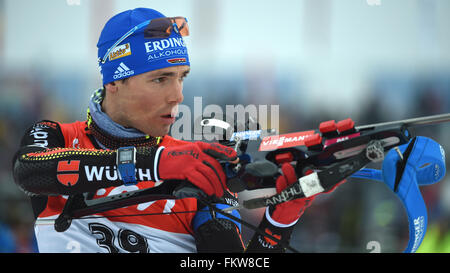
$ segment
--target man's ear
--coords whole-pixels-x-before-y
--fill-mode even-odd
[[[116,93],[118,91],[118,87],[116,83],[115,82],[111,82],[111,83],[106,84],[105,87],[106,92]]]

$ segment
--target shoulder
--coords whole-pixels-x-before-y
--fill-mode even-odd
[[[80,135],[80,132],[84,132],[84,128],[86,127],[86,122],[82,122],[78,121],[71,123],[63,123],[55,121],[49,120],[41,120],[34,123],[25,133],[23,137],[21,142],[22,146],[28,145],[34,146],[38,146],[43,148],[60,147],[65,147],[66,139],[74,135]]]
[[[37,140],[42,139],[47,139],[49,135],[51,135],[56,136],[61,135],[61,128],[59,123],[54,121],[48,120],[41,120],[36,122],[31,126],[27,129],[24,135],[24,138],[29,137],[31,137]]]
[[[40,120],[35,123],[30,127],[28,131],[33,131],[31,130],[38,131],[48,130],[51,131],[57,131],[61,132],[69,130],[76,130],[80,128],[85,128],[86,126],[86,122],[76,121],[77,122],[67,123],[62,123],[57,121],[47,120]]]
[[[66,123],[58,123],[63,131],[78,130],[82,130],[84,131],[87,126],[87,122],[85,121],[74,121],[76,122]]]
[[[40,120],[33,124],[33,125],[30,130],[35,129],[43,129],[56,130],[60,130],[60,123],[50,120]]]
[[[30,147],[46,148],[57,147],[64,145],[64,138],[61,129],[60,124],[57,122],[49,120],[41,120],[36,122],[27,129],[22,138],[20,144],[21,147],[27,146]]]

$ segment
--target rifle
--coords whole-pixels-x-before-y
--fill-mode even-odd
[[[186,183],[163,183],[157,187],[119,194],[112,196],[90,200],[87,193],[70,195],[62,212],[54,222],[55,231],[62,232],[68,229],[73,219],[79,218],[131,205],[163,199],[173,199],[191,196],[198,197],[200,201],[218,213],[226,214],[230,218],[250,227],[257,232],[279,243],[291,251],[298,252],[271,235],[246,222],[230,214],[229,210],[242,208],[253,209],[281,203],[298,198],[308,197],[327,190],[343,180],[353,175],[370,163],[382,161],[385,153],[391,149],[408,142],[413,136],[409,129],[413,127],[446,122],[450,122],[450,113],[396,121],[379,123],[355,127],[353,121],[349,119],[340,122],[330,121],[321,123],[318,130],[310,130],[302,132],[278,135],[272,130],[260,130],[257,125],[257,130],[236,131],[237,124],[232,125],[221,120],[213,119],[201,119],[201,128],[214,127],[224,130],[223,137],[219,142],[224,145],[231,146],[238,152],[240,162],[236,164],[221,162],[228,177],[227,186],[231,192],[238,193],[244,190],[252,190],[264,188],[274,188],[276,178],[279,174],[279,165],[283,163],[294,163],[297,174],[300,179],[295,183],[278,194],[268,197],[261,197],[243,201],[242,205],[224,210],[219,210],[215,207],[201,194]],[[308,169],[317,170],[308,175],[304,175]],[[137,215],[122,215],[119,217],[132,216],[140,216],[145,214]],[[192,212],[173,212],[175,213],[193,213]],[[247,120],[245,128],[249,128]]]
[[[240,148],[241,153],[245,154],[251,142],[258,136],[261,140],[253,143],[253,147],[258,146],[258,156],[263,159],[252,163],[245,162],[234,169],[238,171],[238,175],[230,178],[227,185],[232,192],[240,192],[244,190],[251,190],[274,187],[273,177],[278,175],[278,165],[287,162],[294,162],[299,182],[295,183],[278,194],[268,197],[264,197],[243,201],[242,207],[250,209],[274,205],[298,198],[308,197],[321,192],[326,191],[341,181],[353,175],[370,163],[383,161],[385,153],[391,149],[406,143],[413,138],[413,133],[409,130],[413,127],[442,123],[450,121],[450,113],[372,124],[355,127],[353,121],[349,119],[338,122],[333,121],[321,122],[319,129],[281,135],[271,135],[263,136],[263,130],[242,133],[238,132],[233,134],[230,141],[223,141],[223,144]],[[310,168],[319,171],[305,175]]]

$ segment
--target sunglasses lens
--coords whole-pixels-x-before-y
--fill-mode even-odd
[[[189,34],[189,28],[186,19],[183,17],[177,17],[173,18],[178,28],[180,35],[184,36],[188,36]]]
[[[151,20],[149,24],[144,31],[144,38],[165,38],[169,36],[170,35],[171,21],[166,18],[161,18],[157,19]]]
[[[151,38],[165,38],[169,37],[173,28],[174,22],[177,26],[181,36],[185,36],[189,35],[188,25],[186,19],[182,17],[172,17],[170,18],[160,18],[152,20],[149,24],[144,31],[144,38],[150,39]]]

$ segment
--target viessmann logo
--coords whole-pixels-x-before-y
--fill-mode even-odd
[[[280,135],[274,136],[269,136],[264,138],[261,143],[259,149],[261,151],[275,150],[275,149],[299,146],[305,145],[304,140],[315,133],[312,129],[311,131],[298,132],[294,133]]]

